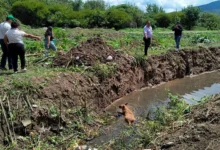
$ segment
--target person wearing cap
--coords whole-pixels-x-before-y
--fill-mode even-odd
[[[49,26],[46,31],[44,35],[45,37],[45,49],[47,50],[45,55],[47,58],[49,49],[53,49],[55,52],[57,50],[57,46],[56,48],[53,35],[52,28],[53,27]]]
[[[18,71],[18,55],[20,58],[22,72],[24,72],[26,71],[25,64],[25,51],[24,46],[23,37],[30,38],[38,40],[41,40],[41,37],[28,34],[23,31],[19,29],[20,24],[16,22],[12,22],[11,25],[11,29],[6,32],[4,37],[4,41],[8,48],[10,54],[12,58],[13,67],[14,71],[14,73],[17,73]]]
[[[174,32],[174,38],[176,45],[176,50],[179,50],[180,46],[179,47],[180,43],[180,42],[182,35],[183,28],[181,24],[179,23],[181,22],[177,22],[176,24],[172,29]]]
[[[151,43],[151,40],[153,33],[150,21],[147,21],[145,26],[144,27],[144,32],[143,37],[144,35],[143,39],[145,44],[144,47],[144,51],[146,57],[148,54],[148,49]]]
[[[0,69],[5,70],[7,70],[5,66],[6,66],[6,62],[8,58],[8,68],[10,69],[14,68],[12,66],[12,60],[10,56],[9,55],[7,47],[4,42],[4,39],[5,33],[11,28],[11,24],[13,20],[14,22],[14,18],[13,15],[9,15],[6,17],[6,21],[1,23],[0,26],[0,43],[2,50],[2,57],[0,67]]]

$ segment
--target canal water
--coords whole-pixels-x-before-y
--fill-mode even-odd
[[[173,94],[177,94],[182,96],[188,104],[196,104],[199,100],[205,96],[209,96],[211,95],[220,93],[220,70],[212,72],[205,73],[195,76],[190,76],[180,79],[178,79],[155,86],[142,89],[134,92],[117,100],[110,105],[106,109],[107,112],[113,115],[117,114],[119,110],[118,106],[124,103],[128,103],[128,107],[133,111],[136,117],[140,116],[144,117],[151,108],[166,104],[169,101],[168,96],[168,91]],[[123,127],[127,126],[124,120],[124,117],[120,117],[117,121],[113,122],[108,128],[104,129],[100,137],[95,138],[91,143],[93,145],[94,143],[99,145],[103,142],[105,143],[119,134],[119,132]]]

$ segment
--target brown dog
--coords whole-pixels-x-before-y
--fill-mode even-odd
[[[135,121],[136,120],[133,113],[132,112],[128,107],[127,105],[128,103],[124,104],[122,104],[118,107],[122,109],[124,116],[125,114],[125,119],[129,124],[129,125]]]

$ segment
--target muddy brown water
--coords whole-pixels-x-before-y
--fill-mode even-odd
[[[152,87],[145,88],[141,90],[133,92],[132,93],[117,100],[105,109],[109,114],[115,115],[119,110],[118,106],[123,103],[128,103],[129,108],[133,111],[136,117],[140,116],[142,117],[146,117],[147,112],[152,108],[160,106],[165,104],[169,101],[167,96],[168,90],[173,94],[179,94],[185,99],[187,103],[192,104],[196,104],[198,100],[199,100],[205,96],[207,96],[220,93],[220,71],[209,72],[195,76],[190,76],[180,79],[175,80],[168,82]],[[100,145],[101,143],[105,143],[109,141],[113,138],[120,134],[121,129],[128,127],[124,120],[123,115],[109,126],[101,131],[101,135],[90,142],[91,145]]]

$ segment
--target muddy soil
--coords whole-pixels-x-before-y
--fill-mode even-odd
[[[158,146],[157,149],[181,150],[185,149],[190,150],[216,150],[220,148],[220,99],[220,95],[213,97],[210,101],[204,104],[196,106],[194,106],[191,112],[186,118],[187,121],[181,126],[175,128],[169,132],[163,137],[157,141]]]
[[[54,60],[53,65],[54,66],[65,66],[67,67],[73,65],[81,65],[83,64],[89,66],[87,65],[92,65],[96,62],[98,61],[104,63],[105,63],[108,61],[106,60],[108,56],[113,56],[115,60],[116,59],[119,59],[116,52],[114,51],[112,47],[108,46],[104,41],[99,38],[94,38],[96,39],[90,39],[85,42],[82,43],[82,44],[75,48],[72,48],[69,52],[65,53],[59,53],[57,58]]]
[[[54,61],[53,66],[67,66],[76,65],[76,61],[80,61],[84,64],[92,65],[97,61],[111,65],[111,63],[117,64],[117,70],[114,75],[101,81],[100,78],[97,74],[89,75],[76,73],[72,74],[65,74],[63,73],[56,77],[49,80],[48,85],[42,91],[42,96],[51,99],[57,99],[60,93],[69,106],[73,106],[78,105],[80,101],[86,101],[99,111],[103,109],[115,100],[135,90],[149,85],[153,85],[183,77],[192,74],[198,74],[206,71],[210,71],[220,69],[220,48],[213,48],[207,49],[202,47],[197,50],[192,50],[170,51],[159,56],[151,56],[145,60],[143,59],[137,60],[133,57],[123,53],[115,51],[99,38],[89,40],[83,43],[78,47],[73,49],[65,54],[60,54]],[[114,59],[108,63],[106,59],[110,54]],[[79,60],[74,59],[79,55]]]

